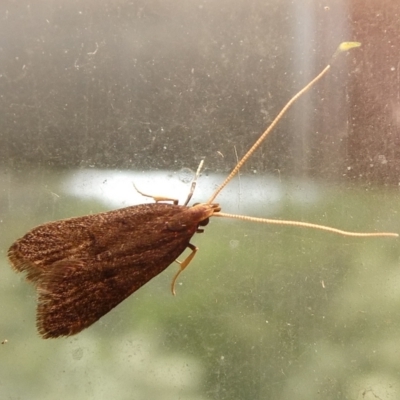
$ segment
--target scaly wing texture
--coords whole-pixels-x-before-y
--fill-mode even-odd
[[[37,325],[40,333],[44,338],[72,335],[89,326],[152,278],[161,272],[183,252],[198,227],[199,222],[207,218],[209,213],[192,218],[191,208],[166,204],[148,204],[125,208],[105,213],[57,221],[42,225],[29,232],[11,246],[8,255],[12,265],[18,271],[25,271],[27,279],[37,286],[39,298],[38,303]],[[172,219],[174,226],[181,220],[185,223],[177,229],[170,229],[167,224]]]

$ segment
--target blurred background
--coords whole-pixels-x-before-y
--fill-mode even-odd
[[[362,47],[342,55],[322,82],[298,102],[218,199],[225,212],[320,223],[355,231],[399,231],[400,5],[396,0],[272,0],[264,1],[72,0],[5,0],[0,3],[0,241],[1,245],[0,322],[0,392],[4,399],[69,399],[400,399],[400,316],[399,239],[352,239],[306,230],[213,219],[205,232],[191,240],[201,250],[179,279],[176,298],[168,290],[177,266],[173,265],[90,328],[75,337],[53,340],[40,340],[35,331],[35,290],[9,268],[6,249],[28,230],[47,221],[98,212],[148,201],[133,191],[132,180],[145,192],[185,199],[194,172],[203,157],[206,166],[197,186],[194,201],[205,201],[291,97],[326,66],[340,41],[362,41]]]

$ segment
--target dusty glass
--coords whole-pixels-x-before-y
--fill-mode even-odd
[[[297,103],[237,177],[217,199],[225,212],[319,223],[356,231],[399,231],[399,61],[400,47],[398,18],[400,5],[395,1],[320,1],[316,0],[212,1],[45,0],[40,2],[21,0],[0,3],[0,102],[1,234],[2,264],[0,284],[1,398],[62,399],[386,399],[399,398],[399,325],[400,279],[398,239],[345,238],[300,228],[268,226],[214,218],[204,232],[191,240],[201,250],[179,280],[175,298],[168,288],[178,265],[171,266],[91,327],[74,337],[43,341],[35,331],[35,290],[8,266],[7,250],[13,241],[38,224],[145,202],[133,189],[132,180],[145,192],[184,199],[199,161],[205,158],[205,168],[197,186],[193,202],[205,201],[286,102],[297,91],[327,64],[337,45],[344,40],[359,40],[363,46],[344,56],[318,86]]]

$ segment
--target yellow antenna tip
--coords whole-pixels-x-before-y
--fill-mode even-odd
[[[353,48],[356,48],[361,46],[361,43],[359,42],[343,42],[339,45],[338,50],[339,52],[348,51]]]
[[[335,60],[338,55],[339,54],[343,52],[348,51],[354,48],[360,47],[362,43],[358,42],[342,42],[338,47],[333,56],[332,57],[330,64]]]

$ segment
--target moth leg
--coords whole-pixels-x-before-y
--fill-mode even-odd
[[[173,279],[171,285],[171,291],[173,295],[176,295],[175,288],[175,284],[177,279],[180,274],[190,263],[194,257],[198,249],[197,247],[189,243],[187,247],[189,247],[192,251],[187,257],[184,261],[175,260],[180,266],[179,270],[178,270]]]
[[[169,201],[173,202],[174,205],[178,205],[178,200],[162,196],[157,196],[146,194],[142,192],[138,189],[134,183],[133,184],[133,185],[136,191],[143,196],[146,197],[152,198],[156,203],[163,201],[165,201],[169,202]]]

